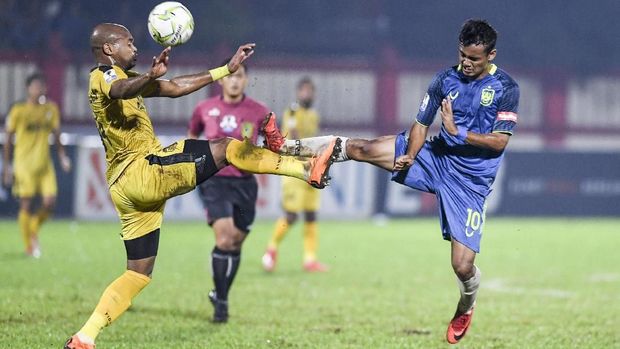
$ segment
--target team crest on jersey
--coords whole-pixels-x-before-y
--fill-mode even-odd
[[[108,69],[104,74],[104,80],[109,84],[113,81],[117,79],[117,75],[114,69]]]
[[[488,106],[492,104],[494,98],[495,92],[490,86],[488,87],[483,89],[481,93],[481,95],[480,104],[484,106]]]
[[[250,122],[245,122],[243,123],[242,124],[242,129],[241,133],[243,138],[252,138],[254,129],[254,124]]]
[[[233,115],[228,114],[223,116],[221,121],[220,122],[220,126],[223,131],[227,133],[230,133],[237,129],[238,125],[237,121],[235,116]]]
[[[421,104],[419,110],[421,111],[419,112],[424,112],[426,109],[428,105],[430,98],[429,94],[427,93],[426,93]]]
[[[208,116],[215,117],[219,116],[221,114],[220,110],[216,107],[215,107],[211,109],[207,112],[207,114]]]

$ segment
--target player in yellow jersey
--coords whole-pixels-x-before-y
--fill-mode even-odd
[[[317,217],[320,201],[319,191],[306,183],[295,178],[284,177],[282,181],[282,206],[286,216],[277,221],[266,251],[262,258],[262,263],[265,270],[271,272],[276,266],[278,246],[297,219],[299,213],[304,212],[304,256],[303,269],[309,272],[322,272],[327,271],[327,267],[318,261],[316,255],[318,243]],[[315,95],[315,85],[309,77],[304,77],[297,83],[296,94],[296,102],[283,113],[282,131],[289,139],[299,139],[317,136],[319,125],[319,115],[312,107]]]
[[[41,255],[38,239],[38,233],[41,226],[50,215],[56,200],[57,188],[55,172],[49,149],[49,135],[53,134],[61,166],[64,171],[68,172],[71,167],[71,162],[65,151],[60,139],[60,120],[58,108],[56,104],[46,99],[47,86],[43,75],[36,73],[29,76],[26,81],[27,95],[26,101],[14,104],[10,110],[6,122],[6,140],[4,150],[3,182],[7,187],[13,184],[13,193],[19,200],[18,224],[24,241],[27,255],[37,258]],[[43,200],[41,206],[37,212],[33,212],[33,198],[39,194]],[[13,136],[15,145],[12,168],[10,164]]]
[[[97,64],[90,72],[89,100],[95,121],[105,149],[107,166],[106,174],[112,200],[121,219],[121,234],[127,254],[127,270],[107,287],[93,313],[81,329],[65,343],[65,348],[94,348],[95,339],[103,328],[110,324],[129,308],[133,298],[150,282],[158,248],[159,236],[165,202],[169,198],[189,192],[228,164],[247,172],[285,175],[303,179],[318,187],[325,187],[329,168],[341,150],[339,140],[335,140],[328,150],[309,160],[301,160],[288,156],[280,156],[266,149],[256,147],[249,142],[228,138],[208,140],[181,140],[163,148],[157,139],[143,101],[144,97],[179,97],[193,92],[216,80],[235,72],[244,61],[253,54],[255,44],[241,45],[227,65],[197,74],[175,77],[169,80],[159,79],[167,72],[171,47],[164,49],[159,56],[153,58],[151,68],[143,74],[132,71],[137,59],[137,51],[131,34],[123,25],[104,23],[95,26],[90,39],[91,49]]]

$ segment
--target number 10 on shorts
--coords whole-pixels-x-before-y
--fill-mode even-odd
[[[467,219],[465,227],[465,235],[468,237],[472,237],[477,230],[480,229],[480,235],[482,232],[482,227],[484,223],[486,204],[482,213],[476,211],[471,208],[467,208]]]

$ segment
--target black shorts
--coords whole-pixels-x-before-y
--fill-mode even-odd
[[[223,218],[232,217],[236,227],[247,234],[250,230],[255,218],[256,212],[256,205],[258,189],[258,185],[254,176],[246,177],[226,177],[214,176],[198,186],[199,195],[202,201],[207,214],[208,225],[212,225],[217,219]]]

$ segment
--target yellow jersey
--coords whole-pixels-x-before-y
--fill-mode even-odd
[[[47,168],[50,164],[51,160],[49,148],[49,134],[59,127],[60,121],[58,108],[56,104],[52,102],[48,102],[40,104],[34,104],[26,102],[21,102],[12,106],[7,117],[6,124],[7,132],[15,132],[15,143],[13,159],[13,166],[15,171],[32,172],[40,171]]]
[[[290,108],[286,109],[284,112],[282,126],[282,133],[288,137],[290,137],[290,132],[293,128],[297,133],[296,138],[307,138],[316,136],[319,128],[319,120],[320,118],[316,110],[309,108],[304,108],[295,104]]]
[[[109,95],[112,83],[119,80],[140,75],[132,71],[126,71],[117,66],[99,66],[91,70],[89,84],[89,102],[105,150],[107,166],[106,177],[109,185],[113,184],[123,172],[128,165],[135,160],[144,158],[148,153],[160,150],[162,147],[155,135],[151,121],[149,117],[141,95],[131,99],[112,99]],[[156,87],[155,83],[142,93],[146,94]]]

